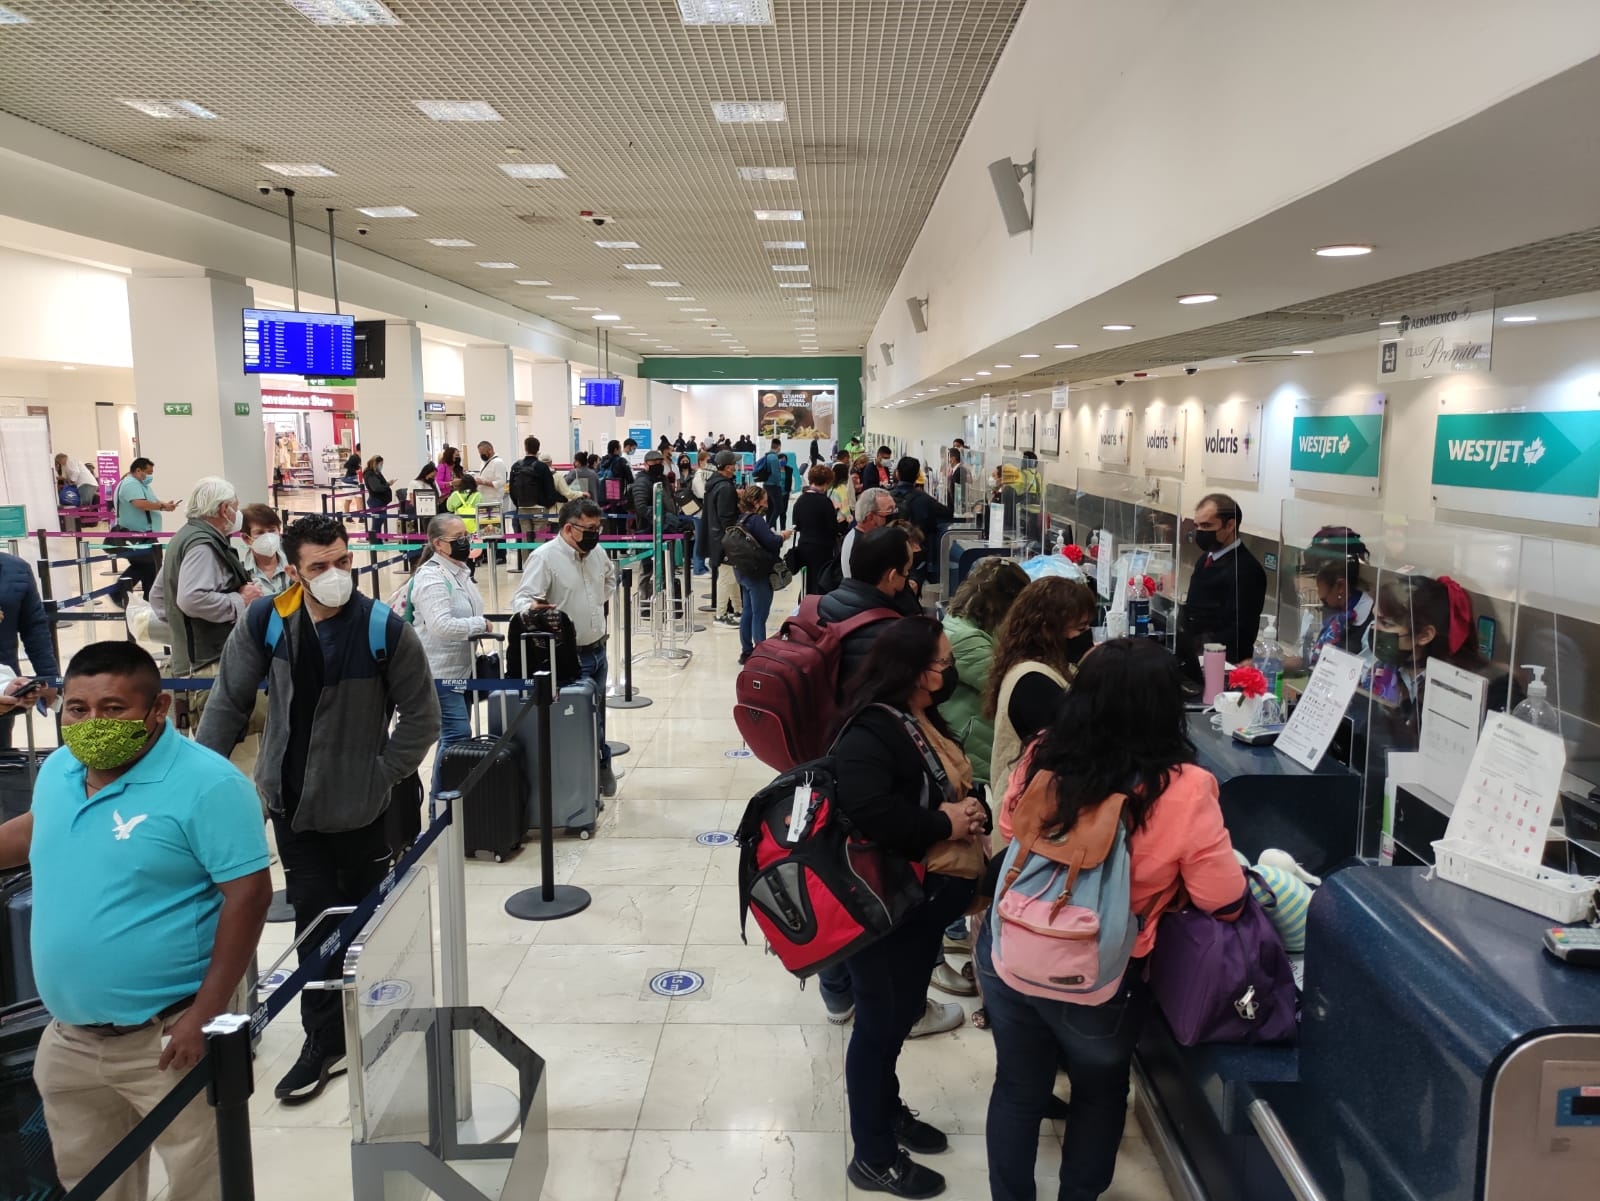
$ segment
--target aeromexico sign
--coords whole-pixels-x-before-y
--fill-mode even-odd
[[[1481,372],[1490,371],[1494,322],[1494,293],[1484,294],[1389,317],[1381,327],[1379,380],[1410,380],[1464,371]]]
[[[1600,410],[1524,411],[1445,413],[1437,417],[1432,476],[1436,503],[1450,507],[1568,523],[1593,525],[1600,521]]]

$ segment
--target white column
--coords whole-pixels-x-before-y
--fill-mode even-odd
[[[550,453],[558,463],[571,461],[573,420],[571,371],[568,362],[537,362],[532,365],[532,432],[541,440],[541,449]]]
[[[522,455],[517,433],[514,369],[511,351],[507,345],[468,345],[464,352],[464,391],[466,407],[466,441],[470,444],[461,448],[471,463],[477,465],[476,443],[487,440],[509,464]]]
[[[253,306],[253,291],[242,278],[200,268],[174,269],[136,269],[127,282],[140,455],[155,461],[159,477],[155,490],[162,499],[180,501],[180,508],[166,521],[169,529],[183,522],[183,502],[198,477],[219,474],[234,484],[245,503],[267,500],[270,474],[265,454],[258,378],[243,374],[243,309]]]
[[[363,460],[378,456],[384,458],[385,474],[406,488],[427,458],[426,433],[423,418],[423,377],[420,327],[413,321],[391,319],[387,321],[385,353],[387,374],[381,379],[361,379],[357,386],[357,412]]]

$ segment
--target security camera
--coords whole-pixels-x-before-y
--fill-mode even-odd
[[[1184,369],[1185,374],[1191,376],[1197,373],[1198,368],[1194,366],[1186,366]]]
[[[612,220],[609,216],[591,211],[586,210],[579,213],[580,218],[587,220],[597,227],[603,227]]]
[[[255,185],[257,192],[264,196],[270,195],[274,189],[274,185],[269,182],[263,181],[258,181]]]
[[[1115,385],[1119,387],[1124,385],[1126,381],[1122,378],[1118,378],[1114,380]]]
[[[356,230],[357,234],[361,236],[366,236],[369,232],[369,227],[362,225],[357,225]]]

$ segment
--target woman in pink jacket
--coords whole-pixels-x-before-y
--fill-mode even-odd
[[[1196,907],[1213,912],[1238,904],[1246,885],[1222,820],[1215,777],[1194,764],[1195,749],[1188,737],[1180,667],[1172,655],[1150,639],[1121,639],[1103,644],[1084,657],[1058,717],[1030,747],[1014,773],[999,816],[1003,836],[1020,816],[1049,828],[1071,829],[1079,812],[1119,792],[1128,794],[1125,816],[1130,822],[1130,910],[1136,914],[1156,914],[1171,906],[1182,886]],[[1132,1055],[1150,1004],[1143,963],[1154,945],[1158,925],[1153,917],[1142,926],[1120,991],[1102,1005],[1082,1005],[1023,994],[1007,985],[994,971],[986,922],[978,943],[978,969],[996,1046],[997,1070],[987,1118],[987,1147],[992,1201],[1034,1201],[1039,1126],[1052,1093],[1058,1062],[1064,1065],[1071,1083],[1070,1110],[1063,1142],[1058,1201],[1093,1201],[1110,1187],[1125,1120]]]

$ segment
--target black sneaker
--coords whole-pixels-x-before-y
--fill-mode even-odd
[[[902,1150],[892,1166],[885,1169],[872,1168],[853,1158],[847,1168],[847,1178],[863,1191],[885,1192],[898,1197],[915,1199],[936,1197],[944,1192],[946,1182],[941,1174],[913,1162],[907,1153]]]
[[[602,766],[600,770],[600,792],[602,797],[614,797],[618,790],[618,778],[610,766]]]
[[[321,1094],[329,1079],[347,1071],[344,1051],[330,1051],[324,1048],[315,1036],[307,1037],[297,1061],[275,1087],[275,1096],[286,1104],[296,1105],[308,1102]]]
[[[930,1124],[919,1120],[918,1112],[902,1104],[892,1123],[897,1140],[906,1150],[925,1155],[942,1153],[948,1149],[948,1140],[945,1134]]]

